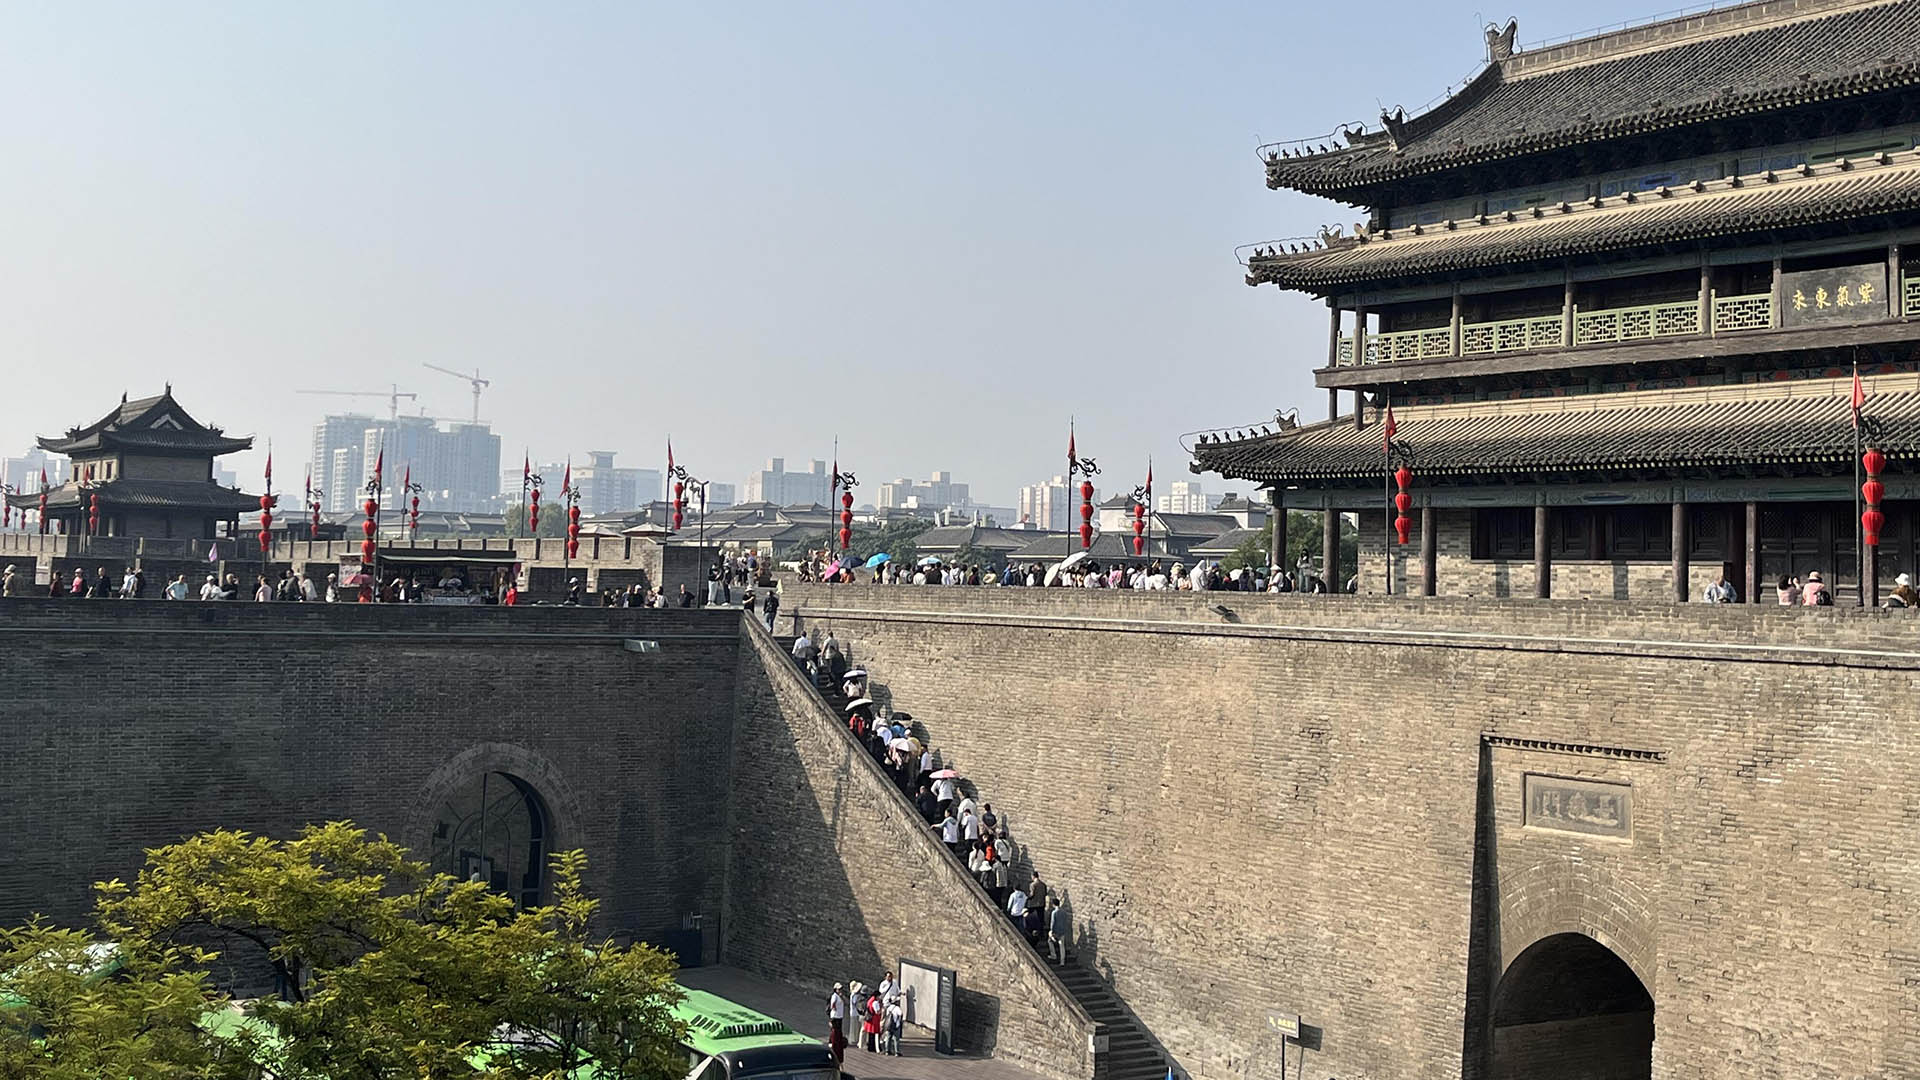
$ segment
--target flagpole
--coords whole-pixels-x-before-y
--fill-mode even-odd
[[[1857,582],[1857,606],[1865,607],[1866,597],[1865,569],[1866,565],[1866,548],[1860,503],[1861,497],[1861,420],[1859,396],[1860,383],[1856,356],[1852,366],[1853,378],[1850,401],[1850,408],[1853,424],[1853,522],[1856,532]]]

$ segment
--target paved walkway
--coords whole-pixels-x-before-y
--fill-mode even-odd
[[[1041,1080],[1038,1074],[992,1059],[959,1055],[943,1056],[934,1053],[931,1034],[909,1025],[903,1038],[902,1057],[882,1057],[848,1046],[844,1065],[846,1076],[860,1080]],[[677,978],[686,987],[709,991],[784,1021],[797,1031],[817,1039],[825,1036],[825,1001],[815,995],[729,967],[715,966],[681,969]]]

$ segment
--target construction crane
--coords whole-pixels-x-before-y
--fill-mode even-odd
[[[480,411],[479,407],[482,390],[490,384],[490,380],[481,377],[477,369],[472,375],[423,362],[423,366],[431,370],[464,379],[470,381],[473,398],[472,422],[479,423]]]
[[[388,392],[361,392],[330,390],[318,390],[306,389],[295,391],[302,394],[361,397],[386,397],[389,401],[389,420],[397,419],[398,401],[403,397],[412,400],[417,400],[417,393],[398,391],[396,383]]]

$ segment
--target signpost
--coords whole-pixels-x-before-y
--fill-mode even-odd
[[[1298,1042],[1301,1034],[1301,1018],[1299,1014],[1270,1011],[1266,1015],[1266,1036],[1277,1040],[1278,1044],[1279,1078],[1285,1080],[1286,1075],[1287,1047],[1290,1042]]]

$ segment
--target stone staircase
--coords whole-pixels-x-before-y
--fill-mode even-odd
[[[1077,963],[1063,965],[1054,965],[1055,972],[1069,991],[1096,1022],[1096,1038],[1104,1037],[1105,1051],[1096,1053],[1095,1075],[1098,1080],[1165,1080],[1170,1064],[1143,1027],[1097,973]]]
[[[1069,992],[1096,1023],[1096,1039],[1104,1037],[1104,1051],[1095,1053],[1095,1080],[1166,1080],[1170,1063],[1145,1028],[1097,973],[1074,960],[1064,965],[1054,964],[1049,958],[1047,962]],[[842,716],[846,697],[841,692],[839,681],[824,673],[813,681],[817,693]],[[782,649],[790,655],[795,637],[790,634],[774,637]],[[919,727],[928,728],[924,719],[916,715],[914,721]],[[932,744],[932,731],[928,729],[928,743]]]

